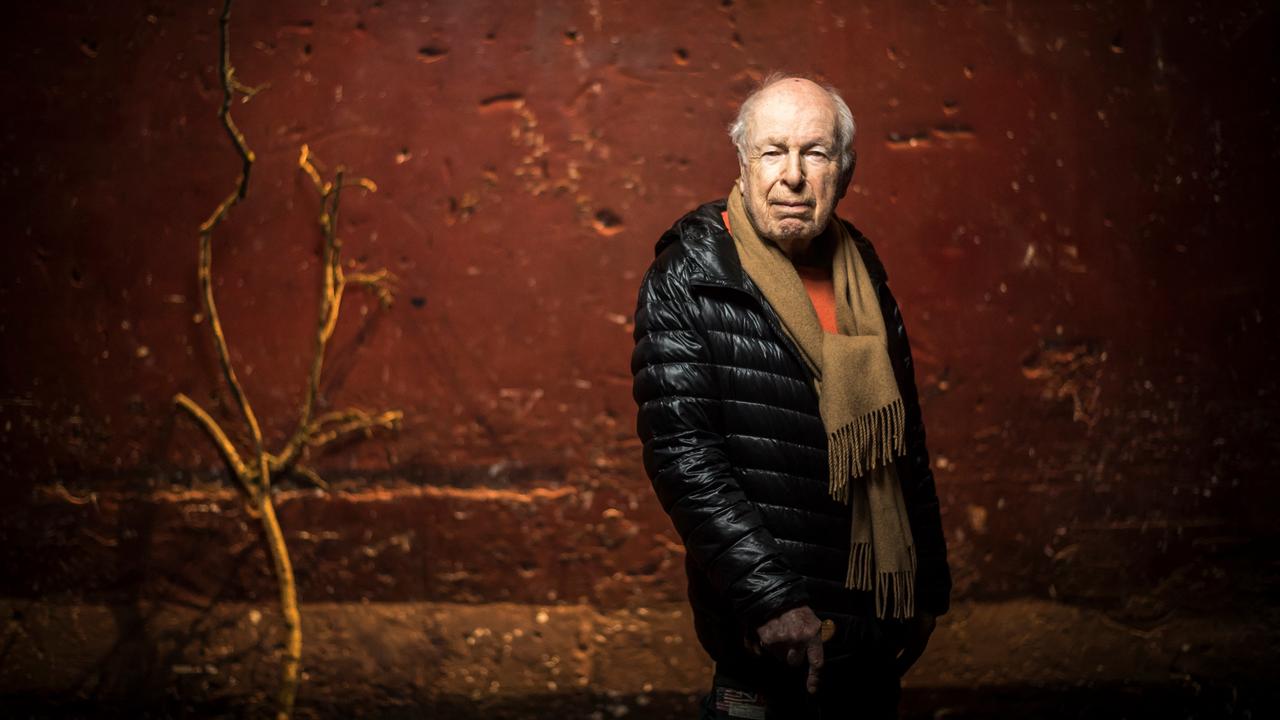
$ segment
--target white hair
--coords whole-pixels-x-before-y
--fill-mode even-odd
[[[728,128],[729,135],[737,150],[740,163],[745,165],[747,154],[747,138],[751,115],[760,95],[771,86],[785,80],[796,79],[813,80],[804,76],[775,72],[768,75],[752,93],[744,100],[735,119]],[[848,172],[853,160],[852,145],[856,132],[856,124],[851,110],[835,88],[829,85],[818,83],[829,96],[836,114],[835,142],[840,151],[838,160],[841,173]]]

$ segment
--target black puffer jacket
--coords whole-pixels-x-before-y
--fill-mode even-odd
[[[742,657],[743,641],[762,623],[788,609],[805,605],[855,634],[882,633],[887,623],[874,621],[872,593],[848,590],[843,585],[848,558],[851,509],[828,495],[827,443],[808,369],[781,330],[781,321],[743,270],[722,218],[724,200],[706,204],[680,219],[656,244],[656,258],[643,280],[637,301],[632,368],[645,467],[659,499],[685,544],[690,598],[699,639],[712,657],[721,662]],[[906,455],[898,462],[918,559],[916,599],[918,609],[939,615],[948,609],[951,580],[906,331],[883,268],[867,238],[849,226],[875,285],[886,325],[891,360],[906,409]]]

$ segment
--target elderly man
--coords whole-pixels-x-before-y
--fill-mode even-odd
[[[713,687],[703,705],[704,717],[896,717],[901,675],[921,655],[938,616],[948,609],[951,580],[906,331],[884,269],[866,237],[833,213],[849,184],[855,164],[853,115],[837,93],[802,77],[773,76],[745,101],[729,133],[737,147],[740,174],[728,199],[708,203],[684,216],[662,236],[638,294],[632,367],[645,466],[657,495],[684,543],[690,597],[698,639],[716,663]]]

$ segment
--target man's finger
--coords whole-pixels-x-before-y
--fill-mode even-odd
[[[819,681],[819,674],[824,662],[824,655],[822,643],[819,637],[815,637],[810,640],[807,647],[808,670],[807,687],[809,693],[813,694],[817,692]]]

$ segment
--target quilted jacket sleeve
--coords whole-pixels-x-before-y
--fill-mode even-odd
[[[633,394],[638,406],[637,431],[643,443],[644,465],[661,504],[670,517],[689,555],[746,630],[753,630],[783,611],[808,604],[803,579],[788,566],[757,509],[746,499],[735,478],[725,454],[716,377],[686,284],[655,266],[646,275],[640,290],[635,320],[635,345],[632,358]]]
[[[915,368],[905,327],[899,307],[890,294],[892,317],[886,325],[897,329],[904,366],[900,384],[905,408],[906,455],[904,462],[906,471],[901,479],[918,560],[916,596],[917,607],[934,615],[941,615],[948,611],[952,582],[947,556],[946,542],[941,523],[939,502],[926,443],[926,433],[915,380]]]

